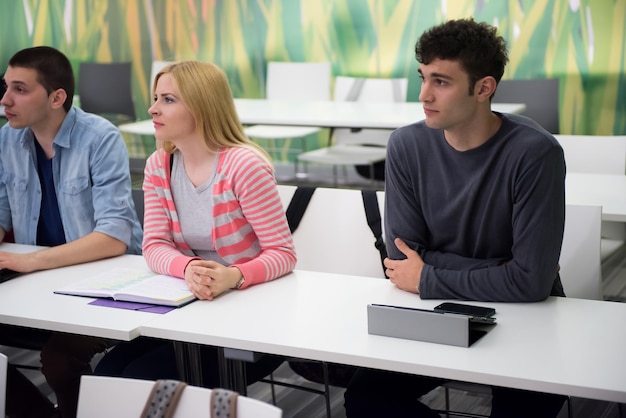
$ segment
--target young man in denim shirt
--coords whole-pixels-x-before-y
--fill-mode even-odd
[[[71,64],[65,55],[53,48],[41,46],[20,50],[10,60],[4,76],[7,89],[0,102],[4,107],[8,122],[0,131],[0,239],[11,230],[16,243],[49,247],[29,254],[18,254],[0,251],[0,267],[25,273],[93,261],[127,253],[140,254],[142,230],[134,209],[131,192],[131,184],[126,146],[118,129],[104,118],[84,112],[72,106],[75,82]],[[7,393],[7,414],[11,417],[42,417],[53,416],[74,417],[76,413],[80,375],[90,372],[90,361],[93,355],[106,349],[113,342],[98,338],[17,328],[4,325],[0,327],[0,344],[8,345],[18,340],[42,341],[42,371],[57,397],[58,411],[26,378],[13,368],[9,369]]]

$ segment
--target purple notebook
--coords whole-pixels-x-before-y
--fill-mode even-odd
[[[133,302],[117,301],[111,299],[103,298],[99,298],[89,303],[90,305],[99,306],[110,307],[114,308],[131,310],[162,314],[169,312],[177,308],[176,307],[160,305],[149,304]]]

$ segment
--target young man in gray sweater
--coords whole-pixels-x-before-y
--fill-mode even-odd
[[[565,296],[558,273],[565,214],[565,167],[563,151],[554,137],[532,120],[522,116],[491,112],[491,101],[508,60],[505,41],[492,26],[469,19],[447,21],[430,29],[420,37],[415,50],[422,82],[420,97],[426,116],[425,120],[396,130],[389,140],[386,163],[385,206],[385,230],[389,257],[385,261],[386,273],[392,283],[400,289],[418,294],[421,298],[508,302],[533,302],[545,300],[550,295]],[[349,417],[382,416],[405,417],[440,417],[416,399],[443,383],[442,379],[365,369],[357,372],[346,393],[346,409]],[[555,417],[564,403],[563,396],[493,387],[492,417]]]

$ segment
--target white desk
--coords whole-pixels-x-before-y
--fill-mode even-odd
[[[330,101],[296,101],[253,99],[235,99],[235,104],[241,123],[246,125],[254,124],[307,126],[319,126],[329,128],[354,128],[393,129],[425,119],[422,103],[416,102],[386,103]],[[133,134],[150,135],[154,133],[152,119],[118,126],[121,131]],[[526,109],[524,104],[492,104],[492,109],[504,113],[521,113]]]
[[[78,281],[88,276],[97,274],[120,265],[139,269],[148,268],[142,256],[124,255],[119,257],[68,267],[26,274],[0,284],[0,323],[56,331],[87,335],[120,340],[131,340],[139,335],[139,326],[158,315],[158,314],[88,305],[94,299],[80,297],[54,294],[53,291],[67,284]],[[14,252],[32,252],[35,247],[2,243],[0,250]]]
[[[5,111],[5,110],[4,106],[0,105],[0,117],[4,117],[6,116]]]
[[[602,205],[602,221],[609,221],[626,222],[626,175],[597,174],[579,173],[568,173],[566,176],[566,202],[570,204],[593,205]]]
[[[626,321],[626,304],[562,298],[551,298],[545,302],[534,304],[484,304],[497,308],[498,325],[470,348],[464,348],[371,335],[367,333],[366,307],[370,302],[432,309],[440,300],[421,301],[417,296],[398,290],[388,280],[299,271],[290,275],[272,282],[224,295],[212,302],[197,302],[143,324],[140,334],[190,343],[204,344],[425,375],[617,402],[626,402],[626,332],[622,326]]]

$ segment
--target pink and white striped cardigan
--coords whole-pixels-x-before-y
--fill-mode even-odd
[[[272,280],[292,271],[296,263],[295,248],[276,185],[272,167],[251,150],[243,147],[222,148],[218,158],[216,176],[213,188],[213,243],[219,256],[231,265],[239,268],[245,278],[244,287]],[[186,265],[193,259],[197,259],[183,238],[170,187],[170,155],[160,148],[147,159],[143,187],[145,204],[143,254],[150,268],[157,273],[183,278]]]

